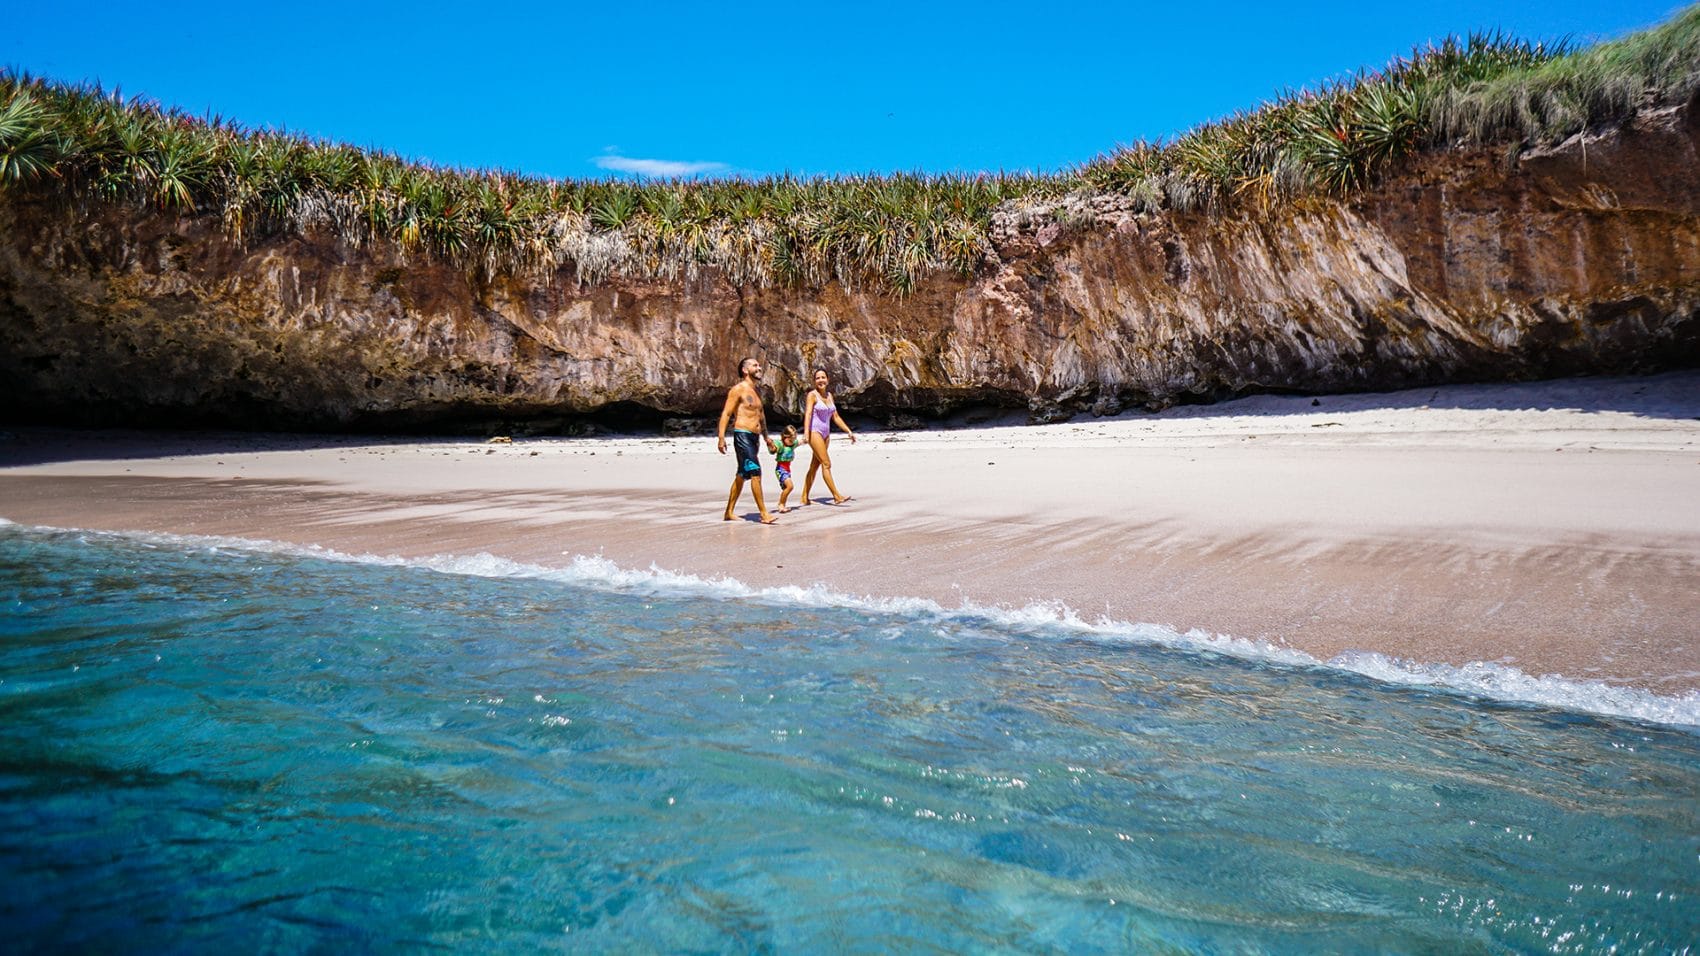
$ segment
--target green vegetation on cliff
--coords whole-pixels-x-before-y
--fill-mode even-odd
[[[0,187],[80,203],[129,204],[170,214],[217,216],[233,239],[320,232],[356,246],[377,242],[487,277],[544,275],[567,266],[591,283],[611,274],[671,280],[712,269],[738,284],[842,284],[904,294],[935,271],[971,275],[988,249],[992,211],[1011,201],[1041,206],[1071,194],[1119,193],[1141,211],[1181,213],[1270,206],[1305,196],[1349,194],[1401,159],[1422,150],[1472,144],[1541,145],[1627,119],[1642,109],[1684,102],[1700,88],[1700,6],[1651,31],[1581,50],[1492,36],[1448,41],[1344,82],[1294,94],[1163,143],[1136,143],[1056,175],[919,175],[648,182],[544,180],[501,172],[441,169],[373,151],[187,115],[176,107],[0,72]]]

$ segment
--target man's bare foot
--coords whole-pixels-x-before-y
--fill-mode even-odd
[[[842,505],[854,500],[852,496],[844,496],[839,498],[835,498],[832,503],[835,505]]]
[[[770,525],[776,523],[777,519],[772,514],[762,516],[761,523],[765,525]]]
[[[729,511],[723,516],[723,520],[727,521],[731,521],[735,520],[735,515]]]
[[[789,513],[792,509],[787,506],[782,506],[777,509],[777,513],[781,514],[785,514]]]

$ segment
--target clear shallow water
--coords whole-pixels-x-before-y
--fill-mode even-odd
[[[405,949],[510,945],[619,951],[1222,950],[1668,952],[1700,941],[1700,737],[1695,730],[1380,683],[1354,673],[1122,641],[1011,620],[680,596],[662,582],[616,590],[0,526],[0,934],[27,949]]]

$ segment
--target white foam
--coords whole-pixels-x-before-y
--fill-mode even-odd
[[[960,624],[982,622],[998,629],[1041,636],[1061,636],[1217,653],[1243,660],[1346,671],[1387,684],[1436,688],[1494,701],[1522,703],[1682,727],[1700,727],[1700,690],[1668,697],[1642,689],[1554,675],[1531,676],[1513,667],[1491,662],[1474,662],[1459,666],[1403,660],[1372,652],[1351,651],[1325,661],[1289,647],[1196,630],[1183,633],[1160,625],[1100,619],[1088,622],[1060,601],[1016,607],[982,606],[967,602],[953,609],[920,597],[867,598],[829,590],[824,585],[755,587],[730,577],[707,578],[660,569],[633,570],[598,556],[575,555],[562,567],[528,564],[486,553],[408,558],[392,555],[358,554],[259,539],[138,532],[96,532],[44,527],[32,530],[124,539],[166,547],[283,555],[391,567],[416,567],[440,573],[492,578],[536,579],[613,592],[745,601],[774,606],[843,609]],[[16,524],[0,517],[0,526]]]

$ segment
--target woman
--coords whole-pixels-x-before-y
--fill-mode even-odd
[[[834,504],[843,504],[851,499],[839,492],[833,480],[831,459],[828,450],[831,427],[834,423],[847,434],[853,445],[857,441],[856,436],[839,415],[829,385],[828,375],[824,369],[816,369],[813,376],[814,388],[806,396],[804,420],[807,440],[812,453],[812,458],[803,484],[802,505],[811,505],[810,490],[817,472],[821,473],[832,496]]]

